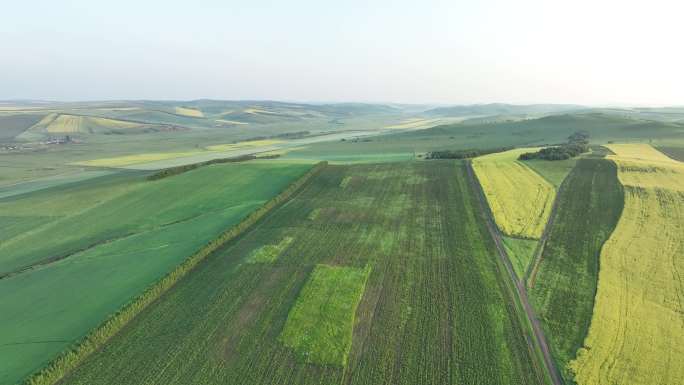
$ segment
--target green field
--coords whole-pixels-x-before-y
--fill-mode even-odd
[[[540,159],[525,160],[523,163],[538,173],[553,185],[557,190],[575,165],[578,159],[573,158],[565,160],[557,160],[551,161]]]
[[[541,383],[520,325],[490,239],[462,164],[448,161],[429,163],[401,163],[389,165],[328,166],[298,196],[266,217],[256,228],[228,247],[207,259],[159,300],[144,311],[126,328],[63,381],[69,384],[143,383],[154,384],[272,383],[435,384]],[[254,251],[286,236],[294,239],[272,263],[246,263]],[[330,344],[309,346],[280,342],[300,333],[325,333],[332,330],[325,338]],[[302,346],[321,353],[333,348],[332,366],[303,362]],[[332,314],[316,308],[325,294],[333,297]],[[353,325],[350,350],[342,366],[346,342],[351,321]],[[320,273],[320,264],[334,266],[332,275]],[[304,319],[290,328],[287,318]],[[339,182],[350,176],[352,181],[342,189]],[[359,285],[364,274],[369,274],[363,291]],[[353,304],[355,296],[363,294],[357,307]]]
[[[671,158],[675,160],[677,160],[681,162],[684,162],[684,147],[664,146],[659,146],[656,148]]]
[[[581,159],[568,177],[565,188],[557,198],[559,202],[558,210],[540,261],[534,285],[529,290],[531,299],[551,343],[552,351],[565,378],[570,381],[572,377],[566,367],[583,345],[591,319],[598,278],[599,256],[603,245],[615,228],[623,207],[623,195],[622,188],[617,179],[617,169],[611,161],[600,159]]]
[[[12,140],[29,128],[40,121],[44,116],[44,114],[34,114],[27,113],[23,114],[0,114],[0,141],[7,140]]]
[[[523,239],[503,236],[502,239],[508,256],[512,258],[511,261],[515,272],[518,278],[522,280],[524,277],[529,265],[533,258],[538,242],[535,240]]]
[[[115,174],[7,198],[0,200],[0,224],[4,230],[0,235],[0,272],[15,273],[0,280],[0,337],[0,383],[14,383],[41,366],[94,327],[210,240],[260,206],[308,169],[309,165],[233,164],[207,166],[175,177],[147,182],[140,173]]]

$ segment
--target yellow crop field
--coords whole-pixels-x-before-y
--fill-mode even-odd
[[[570,364],[579,385],[610,384],[684,384],[684,378],[684,277],[684,165],[665,157],[648,145],[610,145],[610,149],[617,154],[609,157],[618,164],[618,175],[625,191],[625,203],[622,215],[614,232],[601,250],[598,286],[591,324],[584,346],[578,353],[577,359]]]
[[[97,117],[85,117],[86,122],[95,124],[103,127],[115,129],[123,129],[138,128],[143,124],[126,121],[105,118]]]
[[[208,146],[207,149],[211,151],[228,151],[255,147],[268,146],[276,144],[283,143],[283,140],[254,140],[252,141],[248,141],[235,143],[223,144]]]
[[[196,109],[183,107],[175,107],[175,113],[179,115],[191,117],[204,117],[202,111]]]
[[[80,132],[80,128],[84,117],[79,116],[69,115],[60,115],[47,126],[46,130],[51,133],[75,133]]]
[[[244,122],[234,121],[230,120],[220,119],[216,119],[216,122],[228,124],[237,125],[247,125],[250,123]]]
[[[419,128],[424,128],[432,126],[437,124],[441,119],[430,119],[414,118],[410,118],[412,119],[407,119],[396,124],[386,126],[383,128],[392,129],[398,129]]]
[[[684,174],[684,163],[676,161],[668,157],[651,146],[646,144],[616,144],[607,146],[617,155],[609,157],[617,163],[620,170],[618,176],[622,184],[626,186],[635,186],[645,188],[656,188],[660,189],[665,188],[671,190],[682,191],[682,174]]]
[[[609,145],[604,145],[616,154],[614,157],[618,157],[620,159],[628,159],[641,161],[656,162],[679,163],[647,144],[607,144]]]
[[[276,112],[270,111],[265,110],[257,108],[248,108],[244,110],[245,113],[252,114],[277,114]]]
[[[191,156],[203,153],[202,151],[192,151],[190,152],[178,152],[156,153],[149,153],[129,155],[117,157],[104,158],[72,163],[76,165],[99,167],[120,167],[143,163]]]
[[[555,196],[555,188],[548,181],[517,159],[521,153],[535,151],[531,148],[523,148],[478,157],[473,160],[473,168],[484,191],[495,220],[501,231],[507,235],[523,238],[536,239],[540,238],[551,211]]]
[[[142,124],[125,121],[106,118],[60,114],[49,123],[46,128],[47,132],[54,133],[69,133],[88,132],[93,130],[122,129],[140,128]],[[42,120],[38,124],[49,121],[48,116]]]

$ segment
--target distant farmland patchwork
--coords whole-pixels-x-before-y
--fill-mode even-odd
[[[244,164],[208,166],[178,176],[157,181],[146,181],[140,173],[107,176],[0,200],[0,224],[4,230],[0,234],[0,274],[5,276],[0,281],[0,353],[0,383],[14,383],[40,367],[194,252],[201,246],[260,206],[311,166],[282,164]]]
[[[485,384],[496,383],[519,384],[543,383],[527,345],[523,330],[493,251],[493,245],[479,213],[462,164],[446,161],[433,163],[404,163],[385,165],[327,166],[299,195],[270,214],[255,229],[225,249],[208,258],[157,302],[145,310],[125,329],[63,381],[68,384],[143,383],[154,384],[210,384],[214,383],[269,384],[343,383],[348,384]],[[249,259],[267,245],[277,246],[256,262]],[[308,338],[316,334],[326,343]]]
[[[624,187],[624,210],[614,232],[601,251],[599,278],[595,305],[588,336],[576,360],[571,363],[578,384],[684,384],[684,315],[683,293],[684,249],[684,164],[673,161],[647,145],[607,145],[617,155],[609,157],[617,163],[619,180]]]

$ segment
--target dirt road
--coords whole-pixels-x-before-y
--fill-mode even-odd
[[[554,385],[564,385],[563,381],[551,355],[547,340],[543,332],[539,321],[534,310],[531,306],[528,299],[525,281],[518,279],[503,244],[500,232],[494,221],[483,191],[474,173],[471,162],[467,160],[467,169],[468,179],[477,193],[481,212],[485,219],[489,231],[495,243],[498,254],[506,268],[513,283],[526,316],[532,328],[534,339],[542,354],[545,367]]]

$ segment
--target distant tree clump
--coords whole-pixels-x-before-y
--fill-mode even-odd
[[[452,150],[445,150],[429,152],[425,154],[425,159],[463,159],[472,158],[483,155],[494,153],[508,151],[514,147],[498,147],[500,148],[480,149]]]
[[[523,160],[540,159],[553,161],[556,160],[563,160],[572,158],[589,151],[589,134],[585,131],[579,131],[568,137],[568,142],[562,145],[543,148],[536,152],[523,153],[519,156],[519,160]]]

